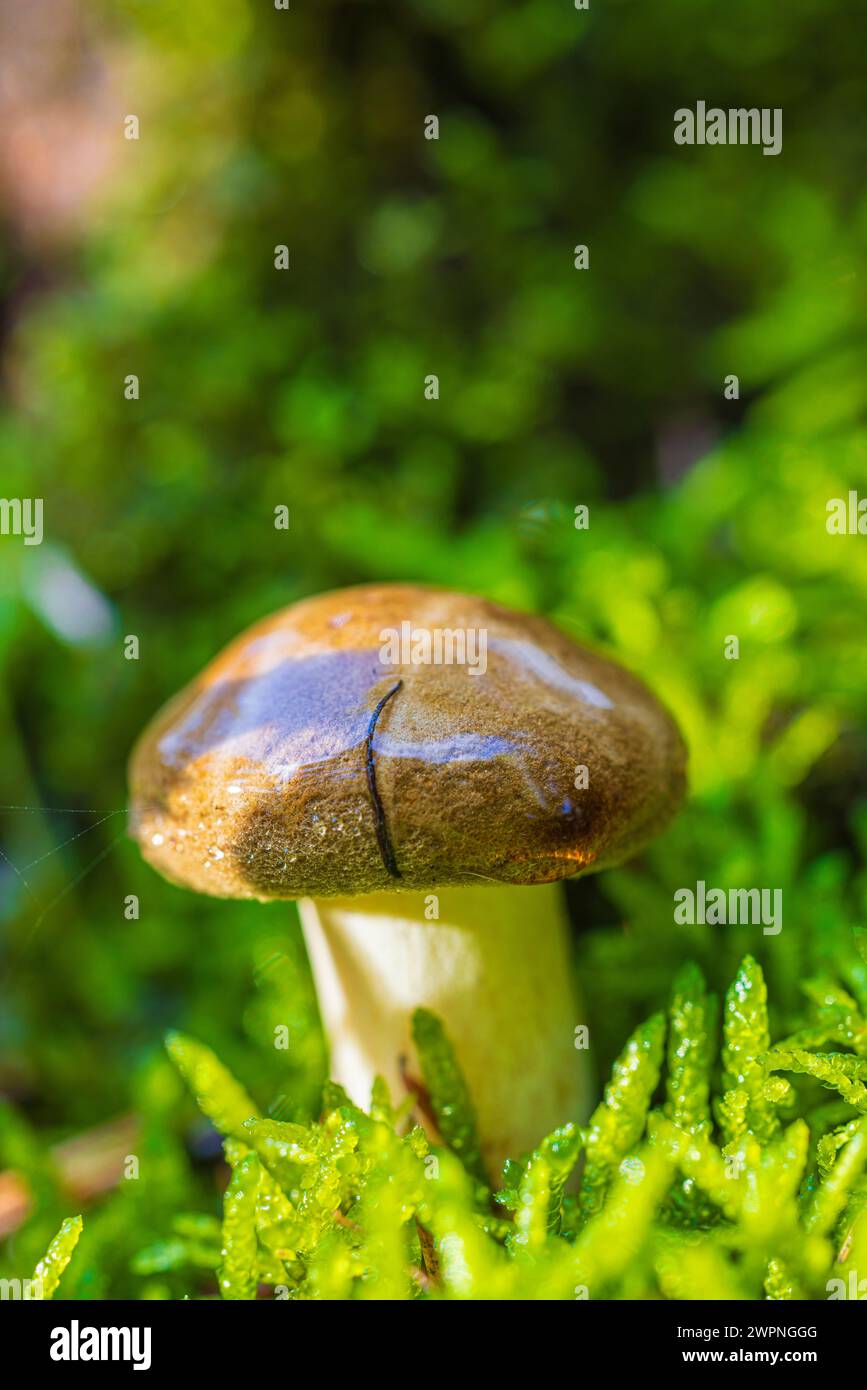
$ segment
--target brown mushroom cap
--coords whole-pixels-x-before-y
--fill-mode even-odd
[[[615,664],[582,648],[542,618],[515,613],[479,598],[408,585],[379,585],[342,590],[299,602],[254,625],[226,648],[147,728],[131,756],[132,830],[148,860],[173,882],[218,896],[272,898],[361,894],[389,888],[433,891],[439,886],[490,881],[517,884],[546,883],[619,862],[656,834],[676,810],[685,786],[685,749],[673,720],[639,681]],[[424,631],[441,663],[389,659],[424,656]],[[404,651],[382,650],[391,632],[404,635]],[[588,769],[587,789],[576,790],[576,768]],[[460,653],[462,633],[468,662],[445,664]]]

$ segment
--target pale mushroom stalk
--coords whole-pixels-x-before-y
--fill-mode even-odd
[[[499,1174],[504,1159],[532,1149],[548,1131],[570,1119],[585,1119],[591,1092],[583,1053],[575,1049],[575,1028],[582,1022],[574,986],[567,917],[560,884],[525,887],[498,884],[444,888],[431,895],[395,891],[342,899],[301,900],[299,906],[325,1029],[331,1045],[331,1074],[359,1105],[368,1106],[374,1076],[382,1074],[395,1098],[405,1095],[407,1082],[422,1079],[410,1034],[413,1009],[426,1006],[442,1019],[474,1098],[483,1156],[492,1177]]]

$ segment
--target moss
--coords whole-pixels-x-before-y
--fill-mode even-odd
[[[83,1224],[81,1216],[75,1216],[64,1220],[41,1260],[37,1263],[33,1275],[33,1282],[38,1291],[38,1297],[45,1300],[52,1299],[56,1291],[65,1270],[70,1261],[81,1234]]]
[[[712,1006],[700,968],[688,963],[675,982],[668,1015],[654,1014],[628,1038],[586,1131],[570,1121],[542,1139],[524,1163],[507,1163],[502,1188],[492,1193],[482,1178],[471,1096],[445,1031],[433,1014],[419,1010],[413,1022],[430,1104],[442,1142],[433,1144],[377,1080],[369,1113],[352,1103],[339,1085],[325,1083],[319,1117],[305,1125],[261,1118],[244,1089],[205,1045],[175,1033],[166,1040],[169,1054],[203,1112],[221,1128],[229,1171],[221,1213],[176,1210],[158,1239],[142,1244],[129,1262],[140,1296],[315,1299],[714,1298],[826,1298],[830,1280],[846,1275],[867,1245],[867,1118],[861,1113],[863,1020],[857,1004],[830,984],[807,991],[810,1009],[798,1037],[823,1037],[830,1011],[844,1009],[852,1049],[821,1053],[785,1040],[770,1047],[766,988],[756,960],[745,957],[728,992],[722,1040],[716,1039]],[[51,1298],[83,1231],[79,1217],[66,1220],[35,1269]],[[97,1235],[113,1219],[129,1241],[142,1222],[122,1191],[92,1213]],[[817,1102],[815,1079],[843,1097],[835,1106]],[[714,1101],[710,1079],[718,1061],[722,1080]],[[577,1171],[581,1176],[575,1194],[566,1187]],[[783,1124],[785,1109],[801,1111]]]

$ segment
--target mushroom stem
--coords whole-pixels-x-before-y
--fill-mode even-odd
[[[426,1006],[442,1019],[468,1083],[476,1109],[482,1152],[491,1175],[498,1176],[503,1160],[531,1150],[553,1127],[586,1117],[591,1089],[583,1054],[575,1048],[575,1027],[583,1021],[573,983],[564,900],[559,884],[523,887],[486,885],[443,889],[435,895],[390,892],[349,899],[301,900],[299,907],[331,1054],[331,1073],[357,1104],[368,1106],[374,1075],[383,1075],[394,1097],[404,1094],[407,1075],[422,1079],[411,1036],[411,1017],[415,1007]],[[438,917],[427,918],[435,903]]]

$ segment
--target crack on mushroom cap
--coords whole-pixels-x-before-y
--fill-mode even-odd
[[[399,888],[426,890],[481,880],[518,883],[548,882],[620,861],[659,831],[677,808],[685,786],[685,750],[674,723],[641,682],[607,659],[578,646],[550,623],[471,597],[404,585],[385,585],[328,594],[293,605],[242,634],[157,716],[140,740],[132,758],[132,830],[147,857],[167,878],[219,896],[285,897],[345,895]],[[477,676],[458,666],[396,665],[380,661],[381,632],[409,618],[416,627],[485,628],[488,633],[487,671]],[[579,763],[590,767],[590,787],[576,791],[572,779]],[[373,805],[368,774],[369,740],[376,731]],[[382,823],[400,883],[390,871],[377,831]],[[400,684],[402,692],[385,725],[379,716]]]
[[[380,700],[371,716],[365,743],[366,772],[368,786],[375,810],[377,843],[386,870],[394,879],[400,879],[401,875],[396,863],[394,852],[388,830],[384,809],[377,789],[375,763],[373,752],[373,737],[379,717],[387,704],[403,685],[402,679],[398,681]]]

